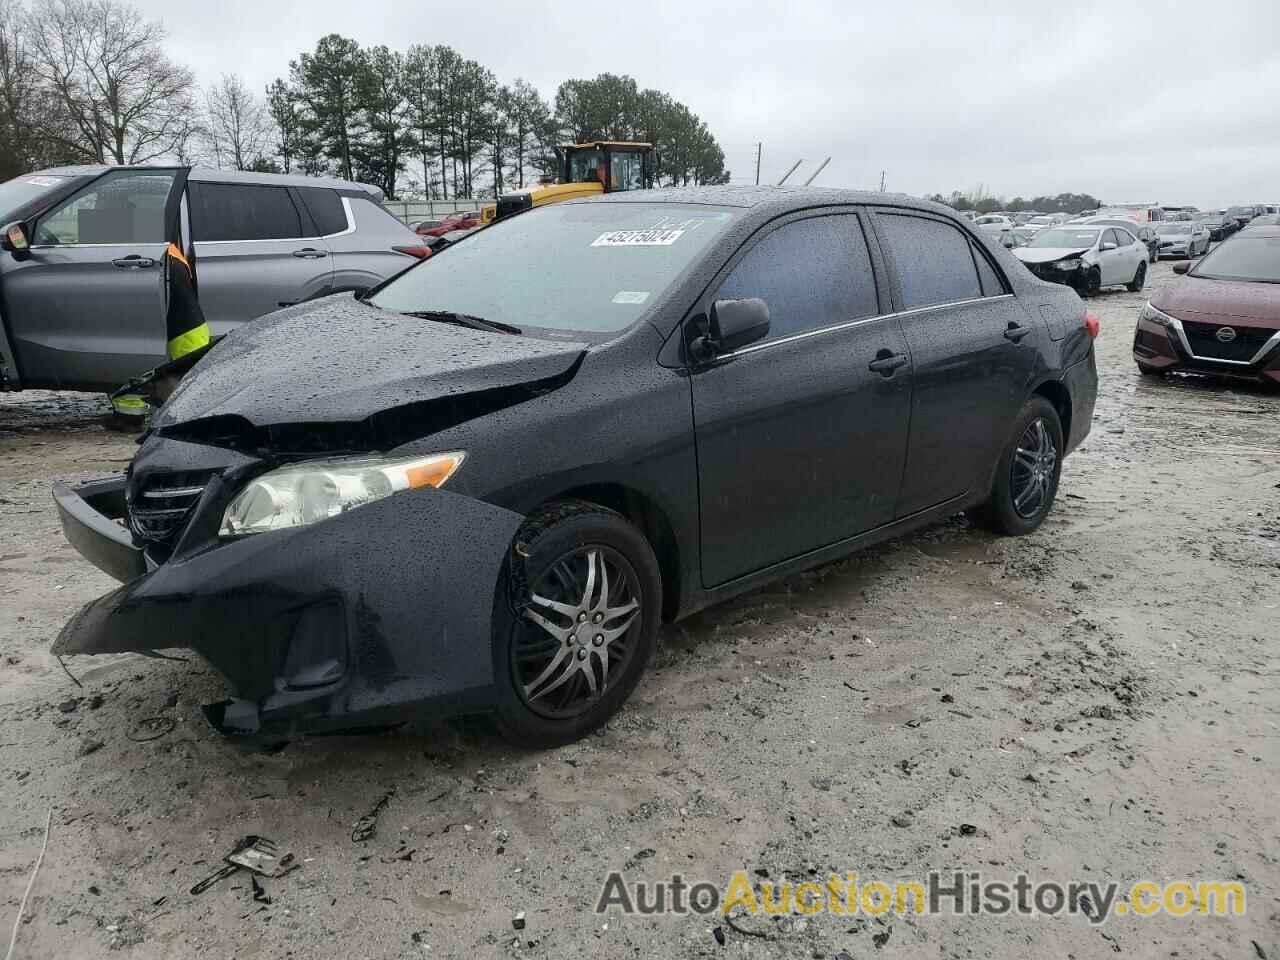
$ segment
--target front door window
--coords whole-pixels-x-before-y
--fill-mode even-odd
[[[165,238],[164,214],[166,203],[175,175],[174,170],[121,170],[108,173],[39,219],[35,231],[35,245],[124,245],[140,243],[162,243]]]

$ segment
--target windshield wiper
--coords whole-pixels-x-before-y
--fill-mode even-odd
[[[467,314],[450,311],[434,310],[427,311],[404,311],[403,315],[434,321],[448,323],[473,329],[517,335],[523,334],[521,328],[511,325]]]

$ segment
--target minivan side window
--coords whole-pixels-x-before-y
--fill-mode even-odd
[[[833,324],[876,315],[879,311],[875,280],[870,256],[858,216],[848,214],[812,217],[787,223],[769,233],[737,263],[721,285],[714,299],[761,298],[770,306],[770,341]]]
[[[303,234],[301,219],[287,188],[267,185],[227,184],[193,181],[189,183],[190,211],[193,239],[197,241],[235,241],[302,238]]]
[[[943,222],[922,217],[895,213],[879,213],[877,223],[892,253],[902,287],[903,307],[909,309],[981,298],[984,294],[968,239],[958,228]]]
[[[165,239],[164,210],[175,175],[173,170],[138,171],[130,170],[107,173],[40,218],[35,226],[34,241],[36,245],[60,245],[162,243]]]
[[[348,228],[346,212],[338,195],[333,189],[314,187],[295,188],[315,223],[319,236],[327,236],[343,232]]]

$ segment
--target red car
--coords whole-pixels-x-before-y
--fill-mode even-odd
[[[1141,373],[1156,376],[1175,370],[1248,379],[1280,386],[1280,226],[1263,226],[1246,229],[1193,264],[1177,263],[1173,270],[1186,276],[1160,289],[1141,310],[1135,334],[1134,357]]]
[[[469,212],[448,218],[431,227],[419,226],[416,231],[420,236],[441,237],[448,233],[459,230],[467,230],[476,228],[480,226],[480,217],[478,212]]]

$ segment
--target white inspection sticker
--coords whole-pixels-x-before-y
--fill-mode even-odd
[[[613,304],[642,304],[646,302],[649,296],[649,291],[619,291],[612,299]]]
[[[681,229],[650,229],[648,230],[627,230],[613,231],[602,234],[592,242],[592,247],[609,246],[651,246],[655,245],[664,246],[674,244],[685,231]]]

